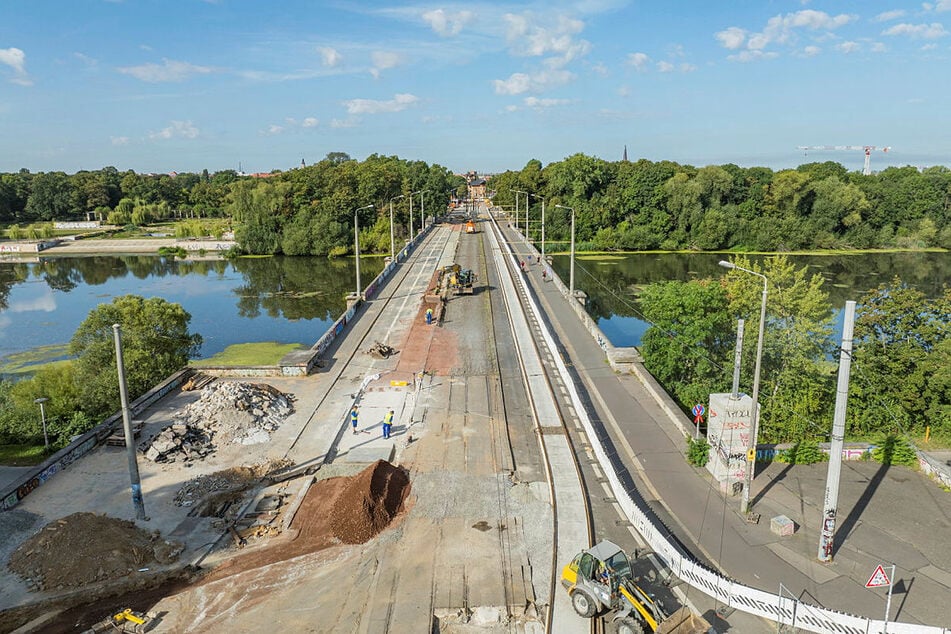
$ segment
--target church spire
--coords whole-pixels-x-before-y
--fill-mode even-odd
[[[628,157],[626,144],[624,145],[623,156],[623,161],[627,162],[628,161]]]

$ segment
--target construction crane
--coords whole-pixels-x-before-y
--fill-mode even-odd
[[[866,145],[862,146],[852,145],[826,145],[824,146],[798,146],[797,149],[805,151],[864,151],[865,157],[864,162],[863,175],[871,175],[870,163],[871,151],[880,150],[886,154],[891,148],[890,146],[880,147]]]

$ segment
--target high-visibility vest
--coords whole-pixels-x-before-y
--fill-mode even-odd
[[[393,419],[393,412],[388,412],[386,415],[384,420],[385,424],[387,424],[392,425]]]
[[[356,423],[358,419],[358,414],[357,410],[352,410],[350,415],[352,423]]]

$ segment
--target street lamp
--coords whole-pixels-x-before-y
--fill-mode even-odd
[[[374,204],[372,204],[354,210],[354,238],[356,267],[356,295],[358,301],[361,296],[360,263],[359,238],[359,230],[358,213],[361,211],[374,208]]]
[[[574,298],[575,266],[575,208],[562,205],[556,205],[556,207],[570,210],[571,214],[571,231],[570,254],[569,294],[569,298]]]
[[[422,231],[425,227],[425,194],[428,193],[428,190],[420,190],[419,192],[421,199],[421,213],[420,230]]]
[[[516,232],[518,229],[518,205],[519,199],[518,194],[524,194],[528,196],[527,192],[519,190],[514,190],[516,194],[516,209],[515,224]],[[527,232],[527,224],[528,202],[527,198],[526,207],[526,234]]]
[[[42,427],[43,431],[44,439],[44,445],[47,450],[49,447],[49,443],[48,438],[46,421],[45,414],[44,403],[48,401],[47,397],[35,398],[34,403],[39,404],[41,412]]]
[[[394,230],[393,207],[393,202],[404,197],[404,195],[400,195],[390,199],[389,204],[390,220],[389,218],[390,227],[391,249],[391,261],[395,261],[395,241]]]
[[[533,197],[542,201],[541,233],[541,256],[544,261],[545,255],[545,206],[546,202],[545,198],[543,198],[534,194],[529,195]],[[527,231],[527,225],[526,228]]]
[[[752,432],[748,446],[747,458],[748,464],[741,503],[741,513],[746,514],[749,510],[750,490],[755,469],[758,433],[759,406],[758,401],[766,310],[767,299],[768,281],[765,275],[756,272],[736,265],[730,261],[720,260],[719,265],[725,268],[739,270],[754,275],[763,279],[763,284],[761,309],[755,366],[752,399]]]
[[[417,194],[421,193],[421,191],[416,191],[409,194],[410,208],[410,221],[411,225],[410,232],[410,238],[412,239],[415,237],[413,231],[412,223],[413,215],[413,197]],[[420,230],[422,230],[422,221],[420,224]]]

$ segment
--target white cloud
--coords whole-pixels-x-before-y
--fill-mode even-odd
[[[193,125],[191,121],[178,121],[172,120],[170,125],[160,131],[149,133],[149,138],[154,140],[178,138],[194,139],[199,136],[200,132],[198,128]]]
[[[933,11],[938,12],[951,11],[951,0],[937,0],[939,1],[933,4],[929,3],[923,3],[922,6],[926,11]]]
[[[404,110],[417,102],[418,98],[413,94],[396,94],[393,99],[388,100],[354,99],[343,102],[349,115],[372,114],[398,112]]]
[[[547,98],[527,97],[523,100],[523,103],[526,107],[538,109],[568,104],[570,100],[566,99]]]
[[[861,48],[860,43],[853,41],[846,41],[840,43],[836,45],[836,49],[844,53],[849,54],[860,50]]]
[[[313,117],[306,117],[301,124],[302,127],[307,128],[318,127],[319,123],[318,119]]]
[[[608,77],[609,73],[608,69],[604,63],[599,62],[591,66],[591,71],[601,77]]]
[[[742,46],[746,37],[746,31],[738,27],[730,27],[715,34],[715,38],[720,41],[722,46],[730,50],[736,50]]]
[[[148,63],[143,65],[117,68],[118,72],[132,76],[142,81],[155,83],[160,82],[173,82],[182,81],[194,75],[207,74],[213,72],[212,68],[175,60],[163,59],[163,64]]]
[[[263,131],[263,134],[271,136],[280,134],[286,129],[282,126],[275,124],[270,124],[267,129]]]
[[[123,146],[128,144],[130,140],[128,136],[120,136],[116,137],[110,137],[111,144],[115,146]]]
[[[903,23],[890,27],[881,34],[891,36],[904,35],[914,39],[936,39],[944,36],[948,34],[944,27],[941,23],[921,24],[914,25],[907,23]]]
[[[899,10],[892,10],[883,12],[874,17],[874,21],[878,22],[882,22],[889,21],[902,17],[906,14],[905,10],[897,9]]]
[[[802,55],[806,57],[813,57],[819,54],[822,50],[817,46],[812,45],[804,47],[802,51]]]
[[[32,85],[32,81],[29,76],[25,68],[25,52],[18,48],[13,47],[6,49],[0,49],[0,63],[10,67],[15,72],[10,81],[14,83],[26,86]]]
[[[473,12],[466,10],[462,10],[452,13],[446,11],[442,9],[437,9],[424,12],[421,16],[424,21],[428,23],[435,32],[441,36],[446,37],[453,36],[459,34],[463,28],[474,16]]]
[[[338,65],[342,59],[341,54],[335,49],[331,47],[318,47],[317,50],[321,57],[322,64],[327,67],[334,67]]]
[[[887,47],[884,43],[878,42],[872,43],[871,51],[877,53],[882,53],[888,51]]]
[[[693,64],[684,62],[684,63],[679,64],[678,69],[681,72],[685,73],[689,72],[693,72],[698,68]]]
[[[857,19],[855,15],[841,14],[833,16],[824,12],[811,9],[805,9],[800,11],[772,17],[761,31],[751,33],[737,27],[731,27],[715,34],[721,45],[730,50],[739,50],[745,45],[745,50],[733,55],[729,55],[728,59],[736,61],[751,61],[775,57],[776,53],[768,53],[764,50],[771,45],[791,45],[795,43],[798,30],[825,31],[830,32]]]
[[[671,63],[667,61],[659,61],[656,66],[659,72],[664,73],[672,72],[675,70],[675,66]]]
[[[396,52],[376,51],[371,54],[371,58],[373,66],[370,71],[373,78],[379,78],[380,71],[396,67],[402,63],[402,57]]]
[[[348,119],[337,119],[335,118],[331,120],[330,127],[334,129],[340,129],[356,127],[358,122],[352,118]]]
[[[729,55],[727,59],[731,61],[745,62],[749,62],[767,59],[772,59],[778,57],[778,53],[774,52],[766,52],[759,50],[745,50],[733,55]]]
[[[515,95],[527,92],[541,92],[547,89],[565,84],[574,79],[575,75],[568,70],[554,68],[537,72],[533,74],[515,73],[505,80],[494,80],[493,83],[496,94]]]
[[[650,57],[646,54],[642,52],[635,53],[632,53],[627,56],[626,64],[632,66],[640,72],[645,71],[648,63],[650,62]]]
[[[513,55],[536,57],[550,55],[548,62],[549,67],[560,67],[590,52],[591,44],[586,40],[576,40],[575,36],[584,29],[584,22],[560,14],[553,20],[549,17],[540,17],[530,12],[518,15],[509,13],[502,16],[506,24],[506,37],[510,51]]]

